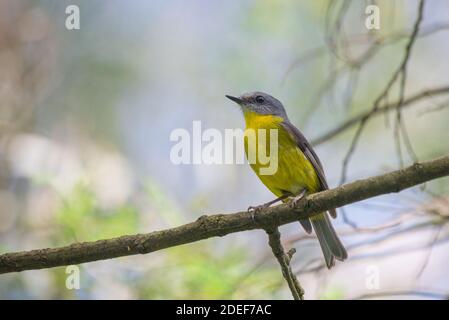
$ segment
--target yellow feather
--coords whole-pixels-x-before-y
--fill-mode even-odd
[[[253,149],[248,146],[249,141],[248,137],[250,129],[256,131],[255,138],[255,163],[250,164],[256,174],[268,189],[278,197],[282,196],[286,191],[294,195],[299,194],[304,188],[311,193],[316,192],[320,190],[320,185],[318,177],[313,166],[296,144],[292,137],[281,125],[283,118],[271,115],[262,115],[254,112],[246,111],[244,114],[246,124],[245,135],[245,151],[248,158],[248,151]],[[265,149],[268,157],[270,154],[269,150],[270,146],[270,129],[278,129],[278,148],[277,157],[270,160],[277,161],[278,165],[275,173],[271,175],[260,175],[260,168],[269,166],[261,164],[259,160],[259,148]],[[258,129],[265,129],[265,139],[259,139],[257,132]]]

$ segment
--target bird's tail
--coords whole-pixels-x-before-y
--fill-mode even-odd
[[[310,218],[313,228],[314,229],[318,239],[325,258],[326,264],[329,269],[335,265],[335,259],[342,261],[347,258],[347,254],[346,250],[339,239],[332,225],[327,213],[323,213]]]

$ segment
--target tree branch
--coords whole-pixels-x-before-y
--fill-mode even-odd
[[[398,101],[391,103],[386,104],[383,106],[375,110],[369,110],[351,118],[347,120],[341,124],[337,127],[317,138],[312,140],[311,144],[315,146],[323,143],[328,141],[338,135],[358,124],[366,118],[376,115],[382,114],[391,111],[396,109],[394,108],[405,108],[411,106],[415,103],[427,98],[434,96],[439,95],[449,94],[449,86],[442,86],[442,87],[426,90],[404,99],[404,101],[399,106]]]
[[[294,222],[301,218],[311,217],[324,211],[380,195],[399,191],[431,180],[449,175],[449,155],[428,162],[418,163],[406,168],[378,176],[356,181],[333,189],[309,195],[302,200],[293,208],[288,204],[283,204],[262,210],[256,215],[256,221],[252,217],[252,213],[246,211],[230,214],[220,214],[208,216],[203,216],[194,222],[177,227],[145,234],[131,235],[93,242],[77,243],[64,247],[0,254],[0,273],[14,272],[77,264],[138,254],[144,254],[205,239],[243,231],[258,229],[269,230],[288,223]]]
[[[400,85],[405,82],[406,68],[411,54],[411,50],[418,34],[423,15],[424,5],[425,0],[420,0],[418,11],[418,16],[415,22],[413,30],[405,48],[404,55],[400,64],[393,74],[385,87],[374,101],[371,110],[373,113],[382,106],[379,104],[386,99],[391,89],[398,79],[400,80]],[[354,153],[357,144],[370,116],[369,115],[361,120],[354,136],[353,137],[348,150],[343,160],[340,184],[343,184],[346,180],[347,171],[350,159]],[[403,101],[403,93],[400,89],[400,97],[397,107],[396,105],[397,115],[397,123],[399,122],[400,116],[400,106]],[[396,139],[400,136],[396,134],[395,137],[400,149],[400,139]],[[403,166],[402,162],[401,153],[399,153],[401,160],[401,167]],[[399,131],[395,130],[396,133]]]
[[[294,273],[292,271],[290,264],[291,257],[294,252],[291,253],[291,255],[287,255],[285,252],[280,239],[280,234],[278,228],[275,228],[266,230],[269,238],[269,244],[271,248],[273,253],[281,267],[282,273],[285,280],[286,280],[293,297],[296,300],[304,300],[304,289],[303,289]]]

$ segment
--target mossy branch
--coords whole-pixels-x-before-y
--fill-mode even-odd
[[[7,253],[0,255],[0,273],[5,273],[56,267],[90,262],[138,254],[144,254],[168,248],[190,243],[214,237],[220,237],[233,233],[257,229],[272,230],[282,225],[297,221],[300,218],[306,218],[327,210],[381,195],[400,191],[431,180],[449,175],[449,155],[431,161],[418,163],[406,168],[381,175],[357,181],[329,190],[307,196],[297,204],[293,211],[287,203],[261,210],[257,215],[257,219],[252,219],[252,213],[246,211],[229,214],[219,214],[201,217],[193,222],[177,227],[145,234],[130,235],[92,242],[76,243],[64,247],[41,249],[21,252]]]

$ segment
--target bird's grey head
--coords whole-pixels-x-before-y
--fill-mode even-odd
[[[249,111],[254,112],[259,114],[270,115],[274,115],[282,117],[287,120],[286,112],[281,102],[272,96],[268,94],[261,92],[252,92],[244,94],[239,97],[229,96],[231,95],[226,95],[226,97],[240,105],[243,111]]]

